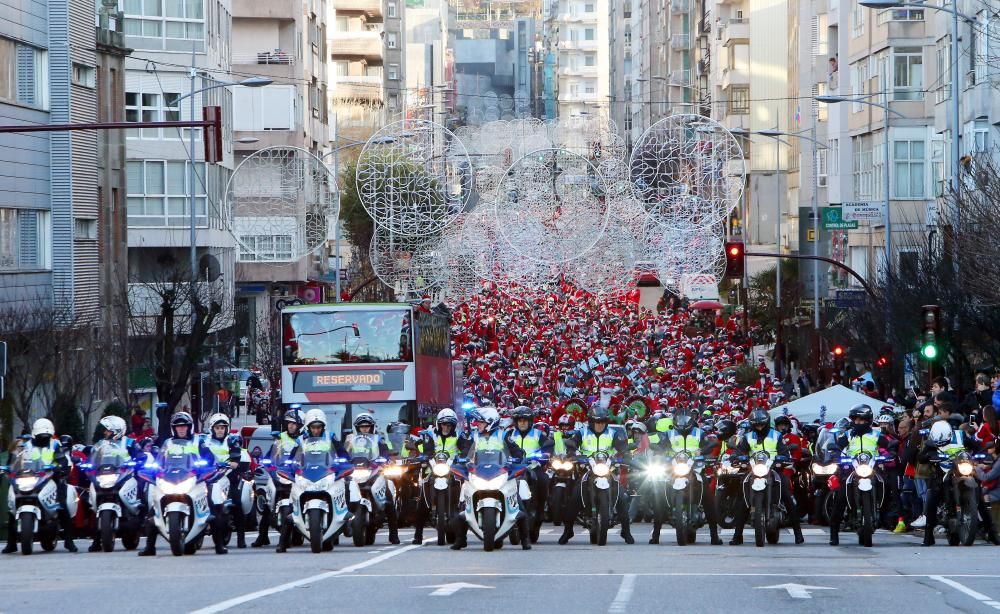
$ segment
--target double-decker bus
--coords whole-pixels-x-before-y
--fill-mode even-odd
[[[299,404],[303,412],[319,407],[325,411],[329,426],[338,436],[352,430],[354,417],[363,412],[373,413],[381,431],[392,421],[404,421],[413,426],[425,423],[442,407],[455,407],[454,371],[450,353],[450,315],[444,310],[429,311],[403,303],[383,304],[342,303],[288,306],[281,311],[282,343],[281,395],[284,406]]]

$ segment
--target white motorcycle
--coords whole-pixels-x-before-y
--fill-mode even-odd
[[[16,459],[10,469],[2,468],[4,473],[9,473],[11,479],[8,495],[8,511],[14,515],[23,556],[33,552],[34,539],[38,538],[44,551],[48,552],[55,549],[59,535],[59,515],[58,487],[53,477],[54,466],[45,464],[41,458],[32,458],[28,451],[23,451]],[[72,486],[67,486],[67,496],[66,507],[71,519],[75,516],[77,509],[77,498],[75,490]]]
[[[353,470],[350,475],[352,487],[357,488],[360,495],[359,499],[352,498],[351,502],[358,502],[359,506],[355,510],[351,530],[353,542],[356,547],[374,544],[378,529],[386,518],[389,498],[395,499],[395,485],[385,479],[382,468],[389,460],[379,456],[379,447],[376,438],[361,434],[355,434],[352,439],[349,454]]]
[[[329,439],[321,438],[307,438],[302,443],[296,457],[296,471],[294,475],[288,471],[288,466],[277,468],[279,477],[293,480],[290,496],[292,510],[291,517],[294,526],[309,542],[313,553],[320,553],[325,547],[332,549],[332,540],[341,533],[351,517],[348,507],[349,501],[359,501],[361,496],[356,483],[345,479],[352,470],[352,465],[334,457],[331,452]]]
[[[125,448],[109,444],[103,444],[94,449],[88,462],[77,467],[87,470],[90,478],[90,500],[96,514],[98,535],[103,552],[110,552],[114,550],[115,537],[120,537],[126,550],[134,550],[139,544],[143,517],[137,482],[133,470],[135,466]]]
[[[206,482],[214,474],[216,467],[196,454],[176,445],[168,445],[162,452],[158,463],[145,465],[145,470],[156,470],[155,474],[140,472],[141,476],[149,482],[148,500],[153,512],[154,523],[159,532],[169,543],[173,555],[194,554],[202,545],[210,517],[209,493]]]
[[[492,451],[477,452],[474,462],[469,465],[469,479],[463,485],[462,494],[465,521],[474,534],[482,540],[485,551],[489,552],[502,545],[502,540],[517,529],[523,549],[531,548],[527,514],[522,510],[521,501],[530,498],[530,490],[526,482],[519,479],[526,470],[525,466],[514,467],[508,466],[508,457],[503,451]]]

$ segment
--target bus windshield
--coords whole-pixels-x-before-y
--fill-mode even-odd
[[[288,365],[310,365],[319,364],[408,362],[413,360],[411,315],[409,309],[387,310],[340,310],[332,308],[328,311],[293,311],[283,313],[283,364]]]

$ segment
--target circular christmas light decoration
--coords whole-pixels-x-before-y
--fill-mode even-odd
[[[237,166],[226,185],[222,217],[239,246],[238,260],[242,262],[289,264],[311,253],[326,242],[328,235],[328,221],[338,219],[335,178],[321,159],[302,148],[278,146],[259,150],[246,157]]]
[[[369,252],[372,269],[382,282],[391,287],[407,292],[422,292],[437,285],[443,274],[445,264],[439,249],[440,237],[436,235],[420,237],[394,235],[382,227],[376,226],[372,238]]]

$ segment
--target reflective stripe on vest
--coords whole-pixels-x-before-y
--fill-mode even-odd
[[[228,439],[220,442],[213,437],[206,437],[204,441],[206,447],[211,451],[217,462],[224,462],[228,461],[230,455],[229,450]]]
[[[164,456],[187,454],[195,455],[196,456],[200,455],[200,449],[198,444],[192,440],[176,440],[172,438],[167,441],[164,452]],[[185,443],[178,443],[178,441],[183,442]]]
[[[44,464],[49,465],[53,464],[55,459],[55,449],[53,445],[54,442],[50,442],[49,446],[42,448],[32,445],[29,449],[29,459],[33,460],[36,459],[40,459]]]
[[[525,435],[515,429],[512,436],[512,440],[521,448],[526,455],[531,455],[541,449],[541,440],[542,436],[541,432],[532,427]]]
[[[558,455],[565,455],[567,452],[567,450],[562,431],[558,431],[553,434],[554,446],[553,450],[553,454]]]
[[[599,451],[614,453],[613,445],[614,439],[613,435],[606,430],[599,435],[595,434],[589,428],[584,430],[583,434],[581,438],[580,453],[586,456],[590,456]]]
[[[961,452],[965,450],[964,439],[964,432],[956,429],[953,433],[952,441],[948,444],[939,450],[950,457],[954,457]]]
[[[449,454],[449,456],[453,458],[459,456],[458,441],[457,436],[450,436],[444,439],[441,435],[434,434],[432,438],[435,448],[435,452],[444,452]]]
[[[746,436],[751,453],[764,451],[773,456],[777,453],[777,448],[780,437],[775,430],[771,429],[761,443],[757,441],[757,433],[750,431]]]
[[[685,436],[672,429],[668,434],[669,441],[671,448],[674,452],[686,451],[691,452],[695,452],[699,450],[702,433],[701,428],[694,428],[690,434]]]
[[[297,437],[292,437],[286,432],[282,432],[279,437],[279,441],[280,447],[284,454],[288,454],[297,446],[299,441]]]
[[[504,443],[504,434],[499,430],[488,436],[480,435],[476,440],[475,444],[477,452],[492,451],[503,451],[507,448]]]
[[[873,430],[860,436],[849,436],[848,445],[845,452],[847,456],[854,457],[863,451],[875,455],[878,451],[878,442],[879,432],[873,429]]]

